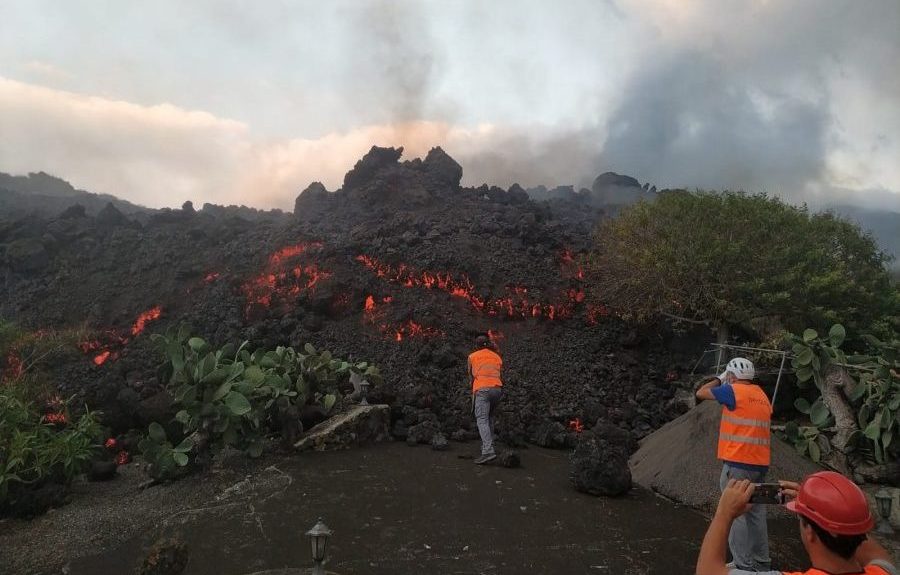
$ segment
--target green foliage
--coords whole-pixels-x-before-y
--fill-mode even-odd
[[[818,440],[822,430],[816,426],[799,426],[794,422],[789,422],[785,426],[785,430],[781,437],[793,445],[801,455],[807,455],[815,462],[820,462],[822,455]]]
[[[58,423],[52,424],[47,422],[35,405],[25,384],[21,383],[4,384],[0,389],[0,511],[9,506],[15,505],[17,499],[28,496],[29,492],[48,482],[53,482],[66,485],[77,475],[84,472],[98,449],[101,430],[96,413],[87,411],[72,424]],[[71,421],[68,407],[63,403],[61,412],[65,421]]]
[[[152,478],[159,480],[172,479],[183,474],[189,462],[189,453],[194,446],[190,438],[185,438],[176,448],[169,442],[164,429],[158,423],[152,422],[149,427],[147,436],[140,441],[139,448],[149,466],[148,472]]]
[[[789,330],[809,325],[822,328],[838,321],[852,328],[869,327],[877,318],[897,316],[900,302],[897,289],[892,286],[885,264],[889,257],[879,250],[872,237],[860,231],[858,226],[827,213],[810,215],[805,208],[794,207],[764,195],[747,195],[739,193],[665,192],[653,202],[638,202],[598,228],[587,268],[593,280],[593,297],[611,305],[623,316],[643,320],[661,313],[717,324],[749,324],[753,319],[778,317]]]
[[[847,397],[856,413],[860,431],[854,439],[865,442],[875,461],[879,463],[900,457],[900,450],[894,440],[900,426],[900,340],[884,342],[870,335],[862,336],[868,347],[868,353],[847,355],[841,348],[847,337],[845,328],[838,323],[830,328],[827,337],[822,337],[814,330],[808,329],[800,336],[793,336],[793,365],[798,383],[801,387],[807,387],[813,381],[819,393],[823,389],[826,371],[830,365],[837,364],[847,370],[854,382]],[[821,430],[831,426],[830,414],[819,396],[811,406],[806,399],[798,399],[794,406],[802,413],[807,414],[815,427]]]
[[[164,335],[153,335],[153,340],[166,358],[159,371],[160,380],[168,383],[178,407],[176,419],[182,426],[185,436],[197,438],[192,447],[181,451],[167,443],[165,435],[148,438],[147,447],[163,462],[157,467],[164,473],[173,469],[169,463],[171,459],[180,464],[189,455],[199,455],[198,451],[230,446],[256,457],[262,453],[265,437],[272,427],[276,401],[283,397],[291,405],[318,405],[328,414],[337,403],[338,384],[348,379],[351,372],[359,373],[374,383],[381,382],[378,368],[366,362],[350,363],[334,357],[327,351],[319,351],[307,343],[302,352],[281,345],[274,350],[259,349],[251,353],[246,342],[236,349],[230,344],[216,350],[200,337],[191,337],[189,328],[182,326],[176,330],[171,329]]]

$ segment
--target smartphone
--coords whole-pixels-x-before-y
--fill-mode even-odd
[[[777,483],[754,483],[755,488],[749,503],[756,504],[775,505],[784,503],[784,495],[781,486]]]

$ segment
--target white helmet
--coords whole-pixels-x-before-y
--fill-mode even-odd
[[[752,380],[755,376],[755,369],[753,363],[747,359],[738,357],[731,359],[727,365],[725,370],[719,377],[720,380],[724,382],[726,374],[729,372],[733,373],[736,379],[741,380]]]

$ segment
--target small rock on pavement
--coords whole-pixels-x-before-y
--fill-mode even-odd
[[[440,433],[436,433],[432,438],[431,445],[432,449],[438,451],[445,451],[449,449],[449,444],[447,439],[444,435]]]
[[[518,468],[521,464],[521,460],[518,451],[505,451],[498,456],[498,461],[501,466],[508,468]]]

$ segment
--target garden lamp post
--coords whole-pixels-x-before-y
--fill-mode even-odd
[[[312,555],[314,562],[314,566],[312,571],[313,575],[325,575],[324,564],[328,539],[333,533],[324,523],[320,517],[317,522],[306,534],[310,539]]]
[[[367,396],[370,384],[365,378],[360,381],[360,391],[361,399],[359,405],[365,405],[363,406],[369,405],[367,400]]]
[[[889,521],[891,513],[892,501],[891,493],[886,489],[882,488],[874,494],[878,512],[880,516],[876,530],[876,532],[885,535],[892,535],[894,531]]]

